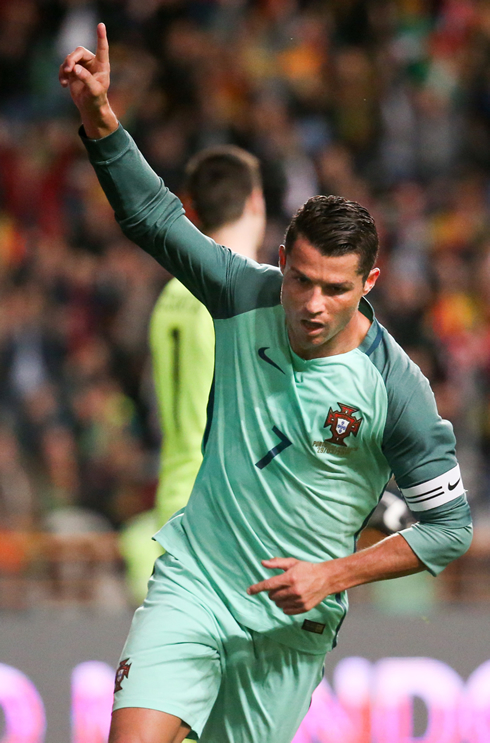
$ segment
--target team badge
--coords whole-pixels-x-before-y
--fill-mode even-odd
[[[359,409],[339,402],[340,411],[335,411],[330,408],[323,428],[330,428],[332,435],[330,439],[326,439],[324,443],[346,447],[345,439],[351,435],[357,436],[361,424],[363,419],[354,417],[354,413],[358,412]]]
[[[130,668],[132,663],[128,663],[129,658],[125,659],[125,660],[121,661],[117,670],[115,680],[115,692],[121,691],[122,687],[122,683],[123,679],[128,677]]]

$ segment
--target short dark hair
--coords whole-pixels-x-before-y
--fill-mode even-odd
[[[291,251],[298,237],[302,237],[324,255],[337,256],[353,253],[359,254],[359,272],[365,281],[376,262],[379,246],[378,236],[374,220],[367,210],[356,202],[334,195],[326,196],[320,195],[311,198],[299,209],[292,219],[286,231],[284,244],[286,255]]]
[[[203,231],[208,232],[233,222],[241,217],[247,199],[255,188],[262,188],[259,160],[255,156],[239,147],[231,145],[225,145],[205,149],[190,159],[186,169],[185,190],[196,213]]]

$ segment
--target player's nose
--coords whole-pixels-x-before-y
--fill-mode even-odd
[[[305,308],[308,313],[312,315],[317,315],[324,311],[324,298],[320,287],[313,287],[307,299],[305,304]]]

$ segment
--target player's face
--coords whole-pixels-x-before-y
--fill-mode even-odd
[[[366,280],[358,273],[359,255],[352,253],[341,256],[324,256],[304,238],[299,237],[287,256],[283,245],[280,249],[280,267],[283,274],[282,299],[291,346],[298,355],[305,359],[321,357],[342,353],[357,347],[366,331],[365,320],[358,311],[359,302],[373,287],[379,274],[379,269],[373,269]]]

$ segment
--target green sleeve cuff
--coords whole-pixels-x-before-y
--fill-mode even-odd
[[[420,522],[407,529],[400,532],[410,546],[432,575],[436,576],[451,562],[465,553],[468,549],[471,543],[473,531],[471,524],[463,527],[455,528],[445,527],[439,524],[429,524]]]
[[[131,146],[131,140],[125,129],[120,124],[118,129],[105,137],[98,139],[91,139],[87,137],[83,126],[80,127],[79,134],[87,150],[90,161],[94,164],[104,164],[110,162],[124,154],[127,149]]]

